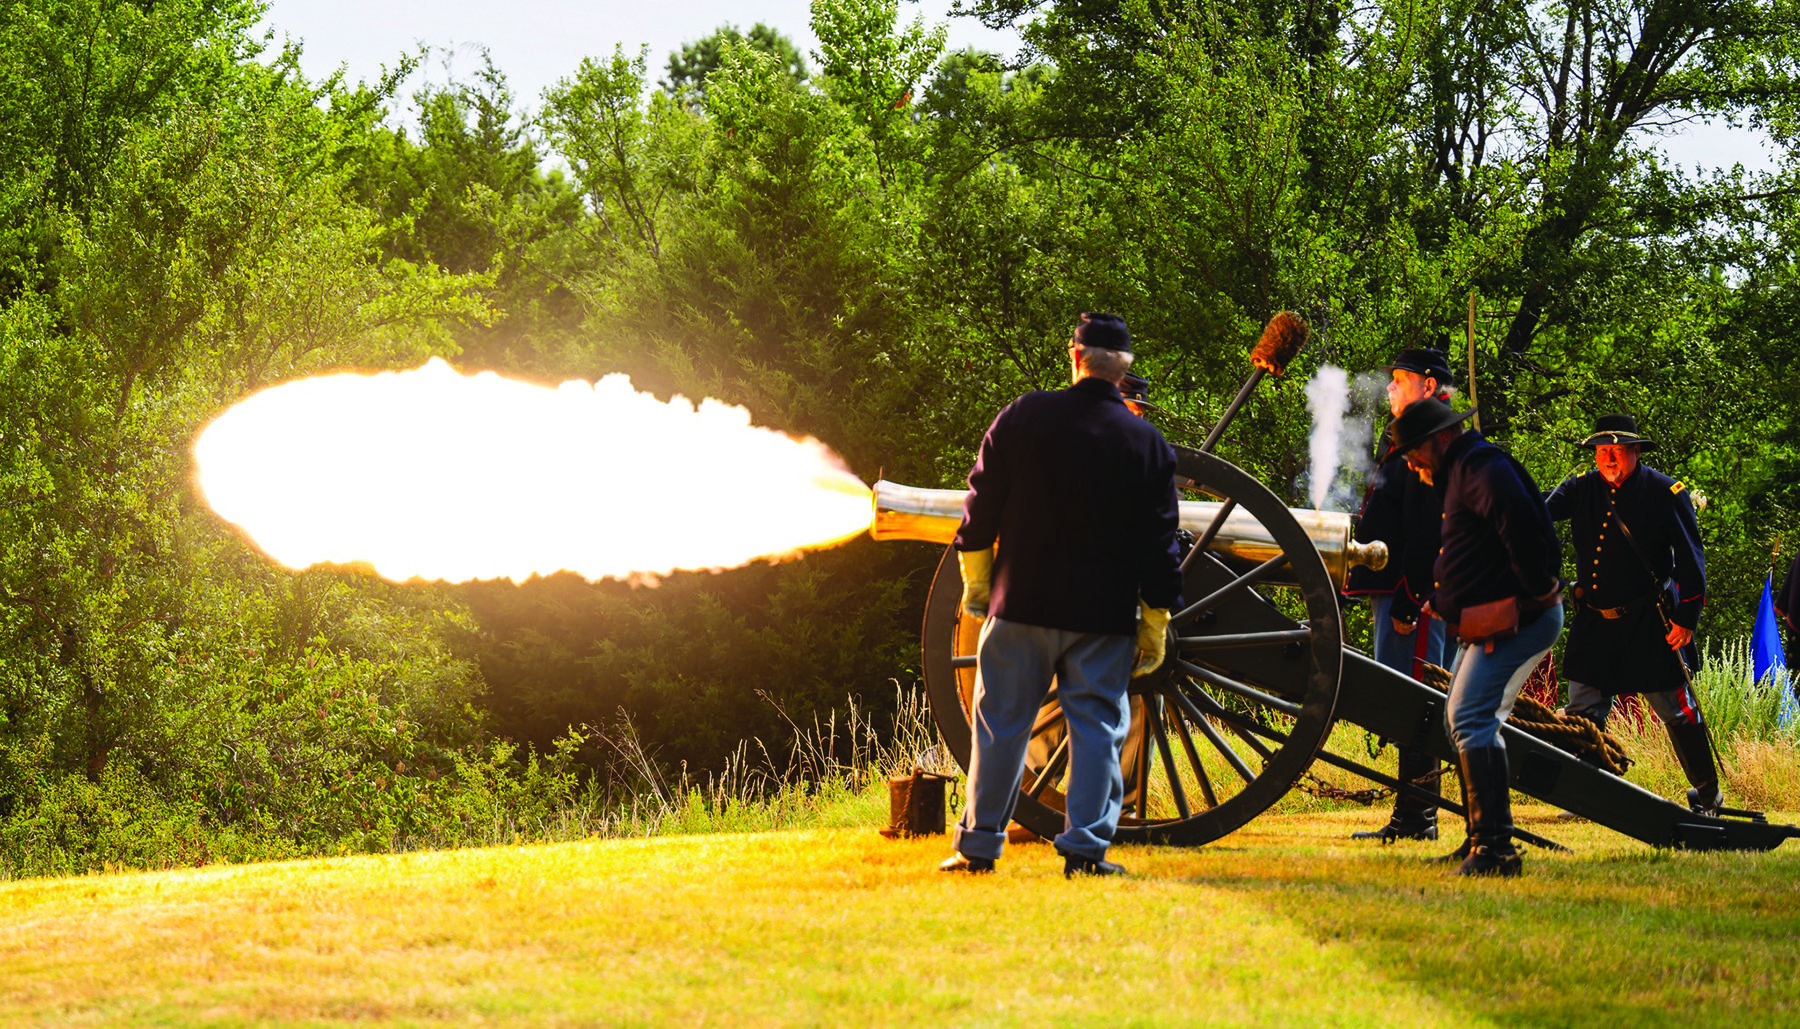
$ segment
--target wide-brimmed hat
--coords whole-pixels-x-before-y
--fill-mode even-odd
[[[1380,367],[1382,371],[1404,370],[1433,378],[1441,385],[1447,386],[1454,383],[1454,374],[1448,363],[1446,355],[1441,351],[1425,348],[1403,348],[1397,352],[1389,364]]]
[[[1130,333],[1125,321],[1117,315],[1104,312],[1082,312],[1079,323],[1073,333],[1073,341],[1085,347],[1096,347],[1131,353]]]
[[[1639,434],[1635,419],[1627,414],[1618,413],[1599,416],[1596,420],[1593,432],[1585,439],[1578,442],[1577,446],[1592,449],[1600,445],[1638,444],[1642,451],[1654,450],[1657,445],[1655,441]]]
[[[1456,425],[1475,414],[1475,407],[1461,412],[1453,411],[1447,404],[1435,398],[1424,398],[1410,404],[1389,426],[1390,439],[1394,443],[1390,454],[1403,455],[1437,433]]]

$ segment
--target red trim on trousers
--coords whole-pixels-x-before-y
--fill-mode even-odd
[[[1429,627],[1432,617],[1428,615],[1422,615],[1415,624],[1413,635],[1415,643],[1412,677],[1420,682],[1424,681],[1424,665],[1427,663],[1425,659],[1429,640]]]

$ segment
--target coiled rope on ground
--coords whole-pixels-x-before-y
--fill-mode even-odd
[[[1585,717],[1551,709],[1521,692],[1514,705],[1507,722],[1520,730],[1617,775],[1623,775],[1633,762],[1618,739]],[[1302,791],[1319,798],[1353,802],[1367,806],[1393,795],[1394,791],[1386,787],[1346,790],[1309,772],[1299,786]],[[1448,670],[1425,663],[1422,682],[1446,695],[1452,678]],[[1450,766],[1439,765],[1436,770],[1414,780],[1417,785],[1428,786],[1449,770]]]
[[[1508,719],[1509,724],[1616,775],[1623,775],[1633,762],[1619,740],[1588,718],[1551,709],[1521,692]],[[1427,663],[1423,681],[1435,689],[1447,693],[1451,680],[1449,671]]]

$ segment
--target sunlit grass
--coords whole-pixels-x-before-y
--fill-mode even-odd
[[[1373,845],[1347,839],[1387,813],[1295,791],[1251,825],[1203,849],[1115,847],[1134,875],[1125,881],[1065,881],[1048,845],[1014,845],[994,876],[966,880],[935,872],[948,838],[885,840],[888,774],[944,762],[917,692],[901,695],[902,718],[879,729],[858,713],[803,731],[783,781],[745,752],[720,776],[650,782],[632,810],[605,820],[595,838],[542,844],[0,883],[0,1026],[822,1025],[1580,1025],[1775,1024],[1800,1019],[1793,939],[1800,928],[1800,843],[1764,855],[1659,852],[1591,823],[1558,821],[1552,809],[1519,801],[1519,823],[1575,849],[1569,854],[1526,850],[1526,876],[1517,882],[1463,881],[1424,859],[1456,844],[1455,825],[1438,844]],[[1793,748],[1754,740],[1735,743],[1727,760],[1728,794],[1790,822],[1795,803],[1758,805],[1750,791],[1762,782],[1766,799],[1800,796]],[[1633,737],[1634,779],[1673,797],[1679,773],[1659,725]],[[1337,725],[1332,750],[1365,758],[1372,742],[1359,728]],[[1366,786],[1347,773],[1314,769],[1334,786]],[[618,738],[620,760],[636,760],[629,738]],[[1391,771],[1392,747],[1370,760]]]
[[[1042,844],[1011,847],[994,876],[969,879],[932,870],[949,848],[944,837],[889,841],[865,827],[578,842],[0,884],[0,1023],[9,1026],[156,1024],[173,1026],[294,1025],[1233,1025],[1700,1024],[1721,1020],[1766,1025],[1800,1015],[1792,941],[1800,928],[1800,845],[1768,854],[1659,853],[1594,825],[1554,822],[1550,809],[1521,806],[1519,820],[1577,849],[1572,855],[1528,851],[1525,878],[1510,882],[1458,880],[1422,859],[1448,846],[1352,844],[1353,813],[1265,817],[1224,841],[1201,849],[1119,847],[1114,855],[1136,873],[1126,881],[1064,881],[1054,852]]]

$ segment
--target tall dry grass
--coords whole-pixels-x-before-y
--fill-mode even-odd
[[[1789,714],[1784,725],[1784,695],[1792,688],[1785,670],[1756,681],[1748,638],[1739,638],[1709,651],[1693,683],[1705,721],[1709,724],[1728,805],[1759,810],[1800,810],[1800,717]],[[1652,712],[1619,711],[1609,722],[1608,729],[1621,740],[1634,763],[1626,778],[1660,795],[1682,798],[1688,786],[1664,727]]]
[[[742,742],[721,772],[696,778],[683,769],[670,778],[659,772],[625,720],[599,737],[622,769],[637,769],[642,787],[595,811],[584,832],[550,838],[605,837],[882,824],[887,813],[886,779],[918,768],[960,777],[961,770],[942,744],[923,689],[896,684],[896,712],[891,721],[874,719],[852,699],[847,708],[804,727],[791,722],[794,742],[786,753],[770,753],[759,739]],[[1775,811],[1800,810],[1800,718],[1781,724],[1783,682],[1751,683],[1748,641],[1738,640],[1716,649],[1694,683],[1715,739],[1726,797],[1730,806]],[[1635,761],[1626,778],[1660,795],[1680,800],[1689,786],[1661,723],[1645,710],[1626,707],[1608,725]],[[1358,802],[1329,794],[1331,786],[1354,795],[1372,785],[1351,774],[1322,765],[1271,809],[1284,815],[1356,810]],[[1342,721],[1334,727],[1327,748],[1392,773],[1393,749],[1380,746],[1361,728]],[[1379,790],[1373,806],[1385,810],[1386,794]],[[1453,775],[1445,784],[1446,793],[1456,791]]]
[[[940,742],[924,690],[895,683],[895,713],[890,721],[873,717],[852,697],[841,715],[837,710],[805,727],[792,722],[793,742],[785,753],[772,753],[759,738],[741,741],[720,771],[693,776],[684,765],[672,774],[665,773],[647,752],[629,719],[622,716],[612,727],[594,731],[593,742],[599,745],[611,766],[609,780],[633,784],[617,794],[591,798],[568,821],[573,833],[551,833],[549,839],[640,836],[876,824],[886,821],[887,779],[916,769],[954,775],[961,770]]]

